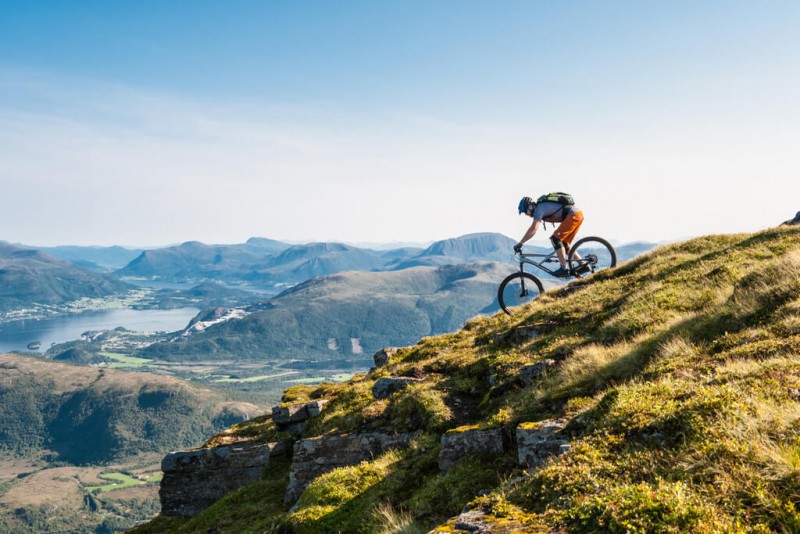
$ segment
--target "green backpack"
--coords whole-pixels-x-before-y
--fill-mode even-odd
[[[553,202],[561,204],[565,206],[570,206],[575,204],[573,197],[569,194],[562,192],[553,192],[546,194],[539,197],[536,202],[537,204],[543,202]]]

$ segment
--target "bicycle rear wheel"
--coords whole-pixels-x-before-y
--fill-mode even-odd
[[[528,273],[520,272],[516,272],[505,278],[501,283],[498,290],[498,301],[500,306],[504,312],[510,315],[512,314],[511,308],[519,306],[527,303],[539,296],[544,290],[542,283],[534,276]]]
[[[587,276],[601,270],[616,266],[616,254],[610,243],[603,239],[598,237],[587,237],[578,241],[575,245],[571,247],[568,258],[568,265],[573,275],[577,277]]]

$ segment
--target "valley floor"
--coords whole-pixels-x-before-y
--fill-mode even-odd
[[[110,532],[131,527],[152,517],[159,512],[158,487],[160,479],[160,454],[143,455],[125,462],[101,466],[69,466],[50,463],[46,452],[31,458],[23,458],[6,455],[0,456],[0,532],[16,534],[59,531],[72,532]]]

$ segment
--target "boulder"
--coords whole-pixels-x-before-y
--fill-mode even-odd
[[[442,472],[452,469],[465,456],[471,454],[500,454],[504,452],[502,429],[493,429],[483,430],[475,428],[469,428],[463,430],[455,429],[444,434],[441,439],[441,451],[439,455],[439,467]]]
[[[536,423],[524,423],[518,426],[516,433],[518,452],[518,460],[520,465],[531,467],[538,467],[544,464],[549,458],[568,452],[571,448],[567,439],[562,433],[567,421],[562,419]]]
[[[365,460],[371,459],[391,449],[405,447],[417,435],[408,433],[395,434],[376,432],[345,435],[316,437],[297,441],[294,446],[289,483],[284,499],[288,503],[296,501],[305,489],[315,478],[336,468],[356,465]]]
[[[487,534],[492,532],[491,525],[485,520],[485,513],[478,510],[474,510],[465,512],[459,515],[455,522],[454,529],[477,534]]]
[[[545,359],[543,361],[521,367],[519,371],[519,376],[521,381],[524,386],[529,386],[537,379],[546,373],[551,368],[557,365],[556,360],[550,359]]]
[[[279,430],[286,431],[298,436],[302,435],[306,427],[306,422],[309,418],[320,414],[325,405],[329,401],[322,399],[311,402],[283,405],[273,407],[272,412],[272,419]]]
[[[320,399],[306,404],[307,414],[311,417],[318,415],[321,413],[324,407],[329,401],[324,399]]]
[[[474,534],[503,534],[519,532],[530,532],[530,529],[512,519],[489,516],[484,512],[480,510],[469,510],[461,513],[452,524],[453,529],[458,532],[468,532]]]
[[[273,407],[272,412],[272,420],[277,425],[286,425],[299,422],[306,421],[309,416],[306,404],[297,404],[277,406]]]
[[[284,445],[279,443],[240,443],[216,448],[169,452],[162,461],[161,467],[163,474],[159,493],[163,515],[191,517],[197,514],[231,491],[260,480],[264,468],[272,457],[286,452]]]
[[[800,212],[799,212],[795,215],[794,219],[788,220],[782,223],[781,226],[785,226],[800,225]]]
[[[377,399],[384,399],[416,382],[420,382],[423,380],[410,377],[385,377],[377,380],[373,386],[372,389],[373,396]]]
[[[378,368],[382,367],[388,364],[391,357],[395,355],[400,349],[396,347],[385,347],[374,354],[373,359],[375,367]]]

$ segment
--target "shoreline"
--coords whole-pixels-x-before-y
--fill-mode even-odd
[[[63,317],[77,316],[87,313],[121,309],[144,310],[171,309],[160,307],[157,302],[145,300],[156,292],[152,288],[136,288],[126,293],[97,298],[83,298],[57,305],[40,305],[14,310],[0,314],[0,326],[23,321],[38,321]]]

